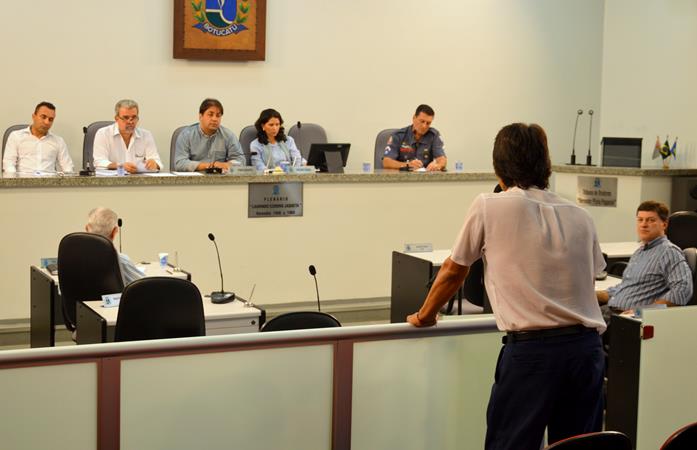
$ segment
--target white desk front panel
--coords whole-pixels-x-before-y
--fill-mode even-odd
[[[236,449],[255,450],[282,449],[327,450],[331,447],[333,360],[333,345],[313,346],[130,360],[122,362],[121,383],[121,450],[189,450],[193,449],[222,450]]]

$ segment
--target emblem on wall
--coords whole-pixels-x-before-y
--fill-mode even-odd
[[[248,20],[250,9],[250,0],[238,0],[205,0],[205,5],[203,0],[195,1],[191,2],[194,13],[194,17],[198,23],[193,26],[205,33],[209,33],[215,36],[225,36],[239,33],[249,29],[243,24]]]

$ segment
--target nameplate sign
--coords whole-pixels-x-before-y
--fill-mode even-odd
[[[106,308],[115,307],[119,306],[120,303],[121,293],[116,293],[114,294],[108,294],[102,295],[102,307]]]
[[[299,182],[283,182],[279,183],[249,183],[248,192],[248,218],[271,217],[299,217],[303,216],[303,183]]]
[[[230,174],[233,175],[237,175],[252,176],[257,175],[257,172],[255,168],[250,166],[232,166],[230,169]]]
[[[606,177],[578,176],[576,202],[580,205],[586,206],[609,207],[617,207],[617,187],[618,179],[615,177]]]

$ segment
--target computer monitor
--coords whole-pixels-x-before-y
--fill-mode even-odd
[[[350,147],[350,143],[313,143],[310,147],[308,158],[308,165],[317,167],[321,172],[338,173],[343,173],[343,169],[346,165]]]
[[[641,156],[642,138],[630,138],[604,137],[602,141],[603,154],[602,159],[602,166],[609,167],[633,167],[637,168],[641,167]]]

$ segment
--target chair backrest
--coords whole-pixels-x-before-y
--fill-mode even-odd
[[[63,312],[66,326],[73,331],[76,321],[76,306],[79,301],[99,300],[103,294],[110,294],[122,292],[123,288],[123,282],[117,253],[113,244],[109,239],[96,234],[81,232],[67,234],[59,244],[57,260],[59,284],[62,296]]]
[[[382,169],[383,167],[382,160],[385,153],[385,149],[388,141],[391,135],[399,129],[393,128],[389,128],[381,131],[377,134],[375,142],[374,157],[374,169]]]
[[[341,325],[337,319],[330,315],[325,313],[314,311],[304,311],[300,312],[292,312],[279,315],[264,324],[261,330],[263,332],[292,330],[322,328],[340,327]]]
[[[672,434],[664,443],[659,450],[692,450],[697,448],[697,421],[681,428]]]
[[[189,281],[172,277],[147,277],[135,281],[126,286],[121,297],[115,330],[115,341],[128,341],[200,336],[205,335],[205,320],[201,295],[197,287]]]
[[[319,143],[320,144],[328,142],[326,132],[324,128],[317,124],[296,122],[298,123],[290,127],[287,134],[292,137],[301,153],[302,157],[307,160],[309,154],[310,146],[315,143]]]
[[[4,155],[5,147],[10,134],[14,131],[27,128],[30,125],[26,124],[18,124],[10,126],[6,129],[3,135],[2,144],[2,155]]]
[[[608,266],[607,271],[608,275],[611,275],[622,278],[624,271],[628,265],[628,263],[624,261],[615,261]]]
[[[697,281],[697,248],[690,247],[683,250],[686,259],[689,267],[692,274],[693,286],[693,294],[692,299],[688,303],[688,305],[697,305],[697,287],[696,289]]]
[[[682,249],[690,247],[697,247],[697,212],[691,211],[679,211],[670,215],[666,234],[670,241]]]
[[[96,132],[101,128],[111,125],[115,121],[100,121],[94,122],[83,128],[84,137],[83,142],[83,154],[82,165],[83,169],[87,169],[88,165],[94,168],[93,159],[93,145]]]
[[[251,165],[251,157],[250,146],[251,142],[257,138],[257,133],[256,128],[252,125],[248,125],[243,128],[240,133],[239,138],[240,144],[244,153],[246,161],[246,165],[249,166]]]
[[[171,138],[170,151],[170,172],[175,171],[175,160],[176,142],[181,132],[188,126],[186,125],[176,128],[174,131]]]
[[[625,434],[614,431],[598,432],[585,434],[568,438],[545,447],[545,450],[632,450],[632,445],[630,440]]]

